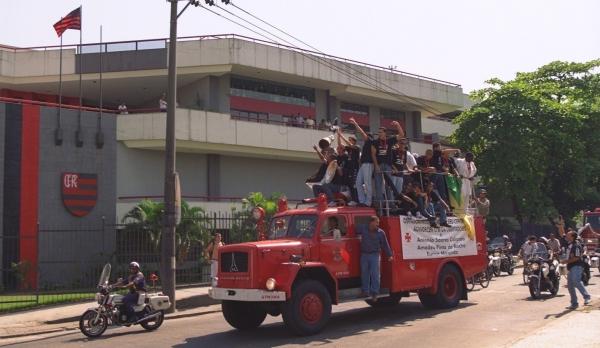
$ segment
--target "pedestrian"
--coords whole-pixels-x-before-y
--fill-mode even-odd
[[[485,224],[487,216],[489,215],[490,207],[490,202],[488,198],[487,197],[487,192],[485,189],[481,189],[478,196],[475,200],[476,205],[477,209],[478,215],[482,216],[484,224]]]
[[[566,264],[569,271],[567,281],[568,279],[567,286],[569,291],[571,304],[567,309],[573,310],[578,308],[578,301],[575,289],[579,291],[583,297],[585,306],[589,305],[591,301],[591,296],[587,291],[582,281],[582,276],[584,263],[581,258],[583,254],[583,247],[577,239],[577,233],[571,230],[566,237],[569,243],[566,253],[567,258],[561,261],[561,263]]]
[[[372,301],[376,303],[380,288],[380,257],[382,249],[386,253],[388,261],[393,261],[393,254],[384,231],[379,228],[379,218],[376,216],[370,216],[368,226],[362,225],[358,226],[358,231],[361,236],[361,256],[360,260],[361,270],[361,293],[359,297],[362,298],[371,296]]]
[[[306,120],[306,128],[313,129],[314,129],[315,123],[314,119],[313,119],[310,117],[309,116]]]
[[[211,265],[211,282],[212,286],[217,286],[218,263],[218,248],[224,246],[224,244],[222,241],[222,236],[220,233],[216,233],[213,239],[207,246],[205,249],[205,256],[209,261]]]
[[[159,100],[159,108],[161,112],[167,112],[167,108],[166,93],[163,93]]]
[[[127,107],[124,102],[121,102],[118,107],[118,110],[119,114],[128,114],[128,110]]]

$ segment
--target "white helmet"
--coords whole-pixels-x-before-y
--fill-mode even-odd
[[[129,265],[130,268],[137,268],[139,271],[140,267],[140,266],[138,262],[132,261]]]

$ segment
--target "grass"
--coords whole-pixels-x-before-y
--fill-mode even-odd
[[[94,299],[95,293],[64,293],[58,294],[41,294],[37,296],[35,294],[19,295],[0,295],[0,313],[26,309],[40,306],[73,302],[84,300]]]

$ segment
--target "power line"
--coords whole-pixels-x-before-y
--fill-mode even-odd
[[[395,94],[380,88],[372,85],[375,89],[394,96],[396,98],[396,94],[401,95],[410,100],[422,106],[426,109],[430,108],[429,111],[435,114],[442,114],[442,112],[434,107],[417,99],[413,98],[390,86],[366,74],[360,70],[353,67],[350,63],[342,62],[340,60],[340,63],[371,80],[384,86],[395,92]],[[229,4],[237,9],[276,30],[314,50],[322,54],[326,54],[326,53],[313,46],[293,35],[264,20],[244,9],[238,6],[235,3],[231,2]],[[280,38],[291,45],[296,48],[301,49],[288,41]],[[221,9],[229,13],[232,13],[222,8]],[[236,17],[241,19],[241,17],[237,16]],[[276,35],[269,33],[276,37]],[[266,30],[261,28],[263,30],[267,32]]]

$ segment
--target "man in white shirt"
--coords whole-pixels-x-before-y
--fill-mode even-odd
[[[467,152],[464,159],[459,158],[455,159],[456,169],[461,179],[461,207],[454,207],[460,210],[464,210],[468,206],[471,201],[473,189],[472,183],[477,172],[477,169],[474,162],[474,156],[471,152]]]

